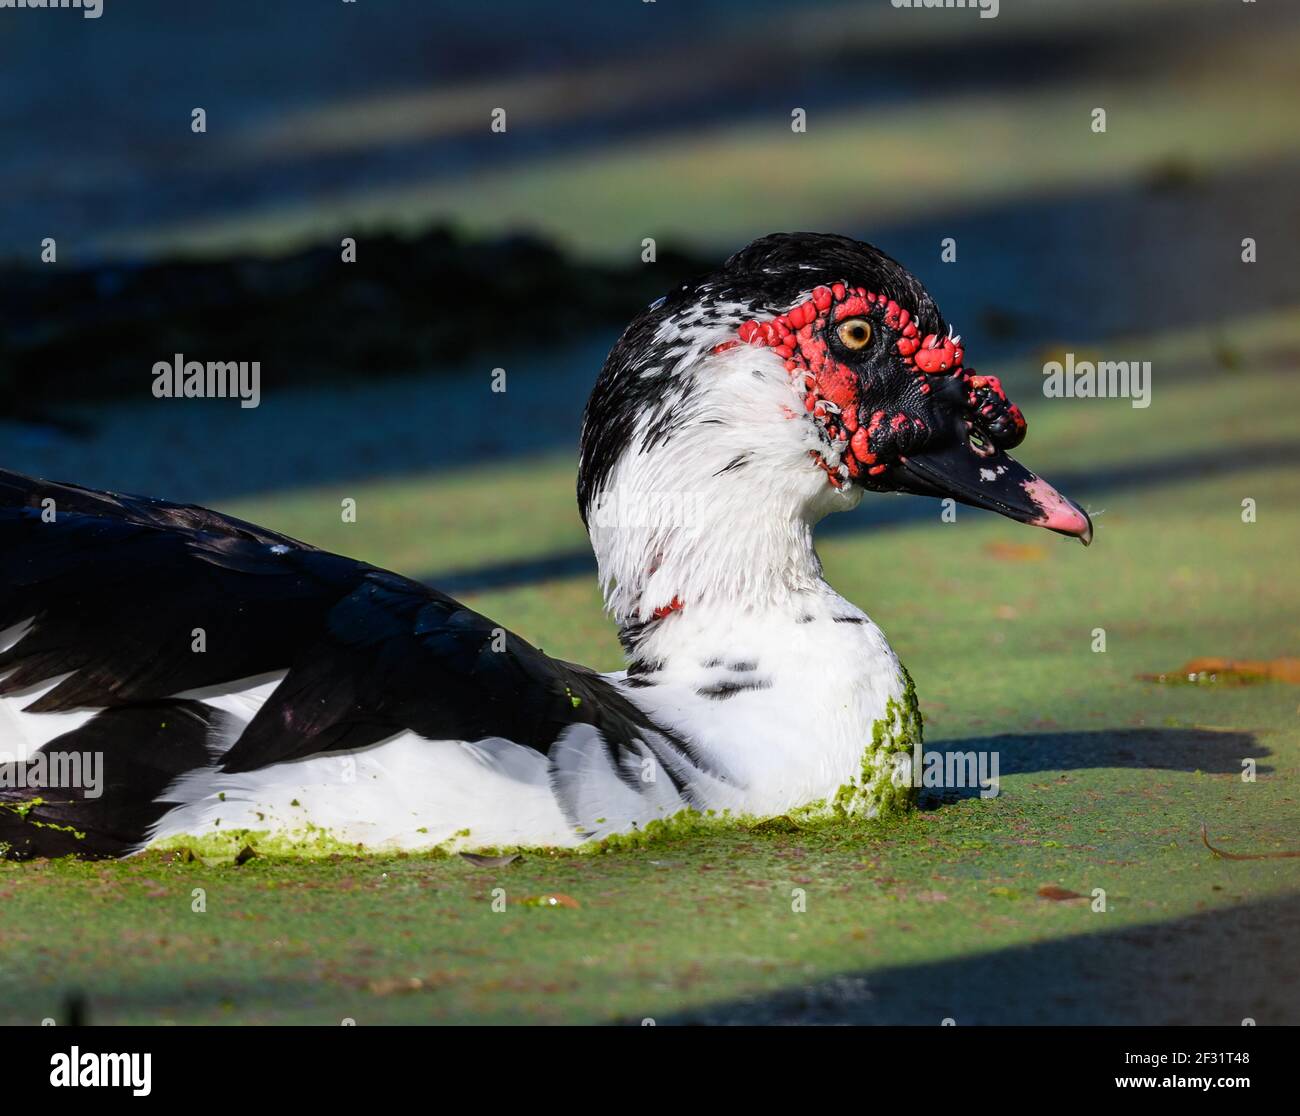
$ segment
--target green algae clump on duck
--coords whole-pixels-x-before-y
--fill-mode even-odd
[[[887,702],[884,715],[873,723],[871,739],[863,751],[859,774],[837,789],[830,807],[837,816],[874,818],[900,815],[915,806],[917,794],[913,772],[914,761],[923,751],[923,720],[917,700],[915,684],[906,668],[901,667],[905,685],[901,700],[891,699]]]

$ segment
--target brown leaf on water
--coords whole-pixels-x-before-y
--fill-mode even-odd
[[[427,976],[415,976],[403,978],[389,978],[370,981],[366,987],[373,995],[384,996],[433,990],[451,983],[452,978],[447,973],[435,973]]]
[[[1192,660],[1185,668],[1190,675],[1203,673],[1216,674],[1221,679],[1248,681],[1263,678],[1300,685],[1300,657],[1280,657],[1268,660],[1238,660],[1223,658],[1207,657]]]
[[[983,551],[986,555],[1002,561],[1014,561],[1019,562],[1043,560],[1047,555],[1047,551],[1043,546],[1033,543],[1018,543],[999,540],[984,544]]]
[[[1053,885],[1043,885],[1036,890],[1039,897],[1055,901],[1061,901],[1086,898],[1086,896],[1070,890]]]
[[[491,855],[462,852],[459,855],[468,862],[478,867],[491,868],[504,867],[521,858],[519,853],[500,855]]]
[[[1221,858],[1231,860],[1245,860],[1283,858],[1300,858],[1300,850],[1241,854],[1229,853],[1214,846],[1209,842],[1206,823],[1202,820],[1201,827],[1201,835],[1204,844],[1212,853]]]
[[[1277,681],[1300,685],[1300,657],[1281,657],[1268,660],[1251,660],[1216,657],[1199,657],[1191,660],[1176,670],[1165,673],[1138,675],[1140,680],[1165,683],[1244,685],[1267,681]]]

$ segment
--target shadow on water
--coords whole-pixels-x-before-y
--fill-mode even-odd
[[[1257,761],[1272,754],[1270,749],[1258,744],[1254,735],[1243,731],[1136,727],[1103,730],[1013,734],[928,742],[925,746],[926,763],[935,763],[936,754],[945,766],[939,770],[950,771],[972,785],[954,786],[951,772],[943,789],[926,788],[920,792],[920,809],[936,810],[961,799],[981,797],[982,789],[976,778],[986,778],[992,768],[978,763],[979,758],[997,754],[997,780],[1013,775],[1109,768],[1194,772],[1237,775],[1241,770],[1241,761],[1248,757]],[[1272,766],[1257,766],[1257,773],[1272,773]]]
[[[1271,754],[1270,750],[1259,745],[1252,733],[1224,730],[1149,728],[1122,728],[1099,731],[1076,731],[1002,735],[926,742],[926,752],[998,752],[1001,776],[1095,768],[1125,768],[1225,774],[1240,774],[1242,757],[1260,758]],[[1259,772],[1270,772],[1272,768],[1258,767]]]
[[[947,1018],[959,1025],[1239,1025],[1248,1017],[1260,1025],[1300,1024],[1300,894],[1188,915],[1161,923],[1105,929],[1107,914],[1093,912],[1087,902],[1071,904],[1080,924],[1092,932],[935,962],[844,973],[822,982],[769,995],[730,1001],[656,1022],[663,1024],[743,1024],[938,1025]],[[1205,899],[1216,895],[1205,882]],[[1131,900],[1115,896],[1112,906]],[[973,926],[970,945],[979,943]]]

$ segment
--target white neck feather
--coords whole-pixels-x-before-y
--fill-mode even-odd
[[[651,618],[658,609],[725,606],[747,611],[778,607],[821,583],[821,566],[812,545],[813,526],[829,512],[854,508],[862,495],[856,486],[835,489],[809,452],[825,448],[781,359],[765,349],[743,346],[697,359],[679,378],[681,389],[649,411],[588,512],[588,526],[608,609],[620,625]],[[669,434],[663,440],[646,435],[666,417]]]

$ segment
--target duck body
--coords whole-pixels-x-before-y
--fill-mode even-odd
[[[891,788],[905,788],[911,743],[867,757],[873,724],[885,717],[887,705],[905,701],[903,674],[877,626],[830,593],[805,602],[807,611],[783,624],[742,616],[721,642],[715,627],[693,652],[698,631],[681,631],[682,652],[652,674],[601,676],[611,690],[638,710],[643,744],[612,752],[600,729],[581,721],[564,728],[545,752],[497,736],[476,740],[432,740],[410,731],[373,746],[281,763],[233,775],[212,764],[171,787],[169,796],[186,801],[161,817],[155,839],[219,833],[234,828],[296,836],[324,833],[344,844],[397,849],[575,846],[690,811],[747,818],[777,815],[802,807],[830,808],[837,796],[855,813],[871,814],[906,797],[906,790],[850,801],[843,791],[860,781],[863,762],[878,763]],[[273,679],[254,689],[212,704],[233,714],[254,713],[279,683]],[[828,641],[849,661],[870,665],[851,678],[822,670]]]
[[[258,530],[256,538],[218,514],[0,474],[0,487],[15,504],[22,489],[24,531],[54,534],[39,512],[45,500],[61,506],[72,591],[44,563],[12,580],[37,579],[52,592],[51,604],[0,633],[0,669],[14,661],[0,705],[0,759],[30,764],[38,754],[98,757],[99,786],[51,787],[0,785],[0,834],[10,855],[125,855],[164,840],[253,832],[294,844],[395,849],[574,846],[691,811],[753,818],[814,805],[872,814],[904,787],[911,743],[868,756],[873,725],[905,698],[904,673],[875,623],[818,578],[762,610],[683,606],[630,632],[636,651],[629,670],[604,676],[548,657],[484,618],[419,583]],[[41,647],[69,645],[120,682],[113,687],[64,669],[78,660],[40,663]],[[872,797],[843,794],[861,781],[864,758],[879,768],[881,786]],[[167,540],[151,564],[135,563],[131,541]],[[176,597],[148,583],[173,563],[190,569],[172,578]],[[176,656],[139,659],[136,643],[180,648]],[[132,601],[147,592],[156,611],[141,617]],[[107,552],[76,544],[82,533],[110,546]],[[205,651],[191,649],[198,629],[208,636]],[[277,659],[295,667],[252,673]],[[202,515],[202,525],[180,526],[178,520]],[[272,632],[296,634],[275,647]],[[36,553],[31,541],[7,551]],[[248,616],[248,629],[222,620]],[[234,674],[233,682],[191,683]]]
[[[0,762],[0,852],[7,856],[125,856],[158,842],[250,831],[297,842],[388,849],[572,846],[692,812],[764,817],[802,808],[871,815],[908,804],[920,727],[910,681],[877,625],[827,585],[812,541],[824,515],[854,508],[867,490],[943,494],[1087,540],[1091,529],[1084,513],[1004,453],[1023,435],[1023,421],[994,378],[975,375],[919,282],[881,252],[845,238],[796,233],[764,238],[730,259],[721,270],[660,299],[629,326],[606,362],[585,413],[577,489],[606,597],[628,658],[627,670],[607,676],[551,657],[433,588],[208,510],[0,473]]]

